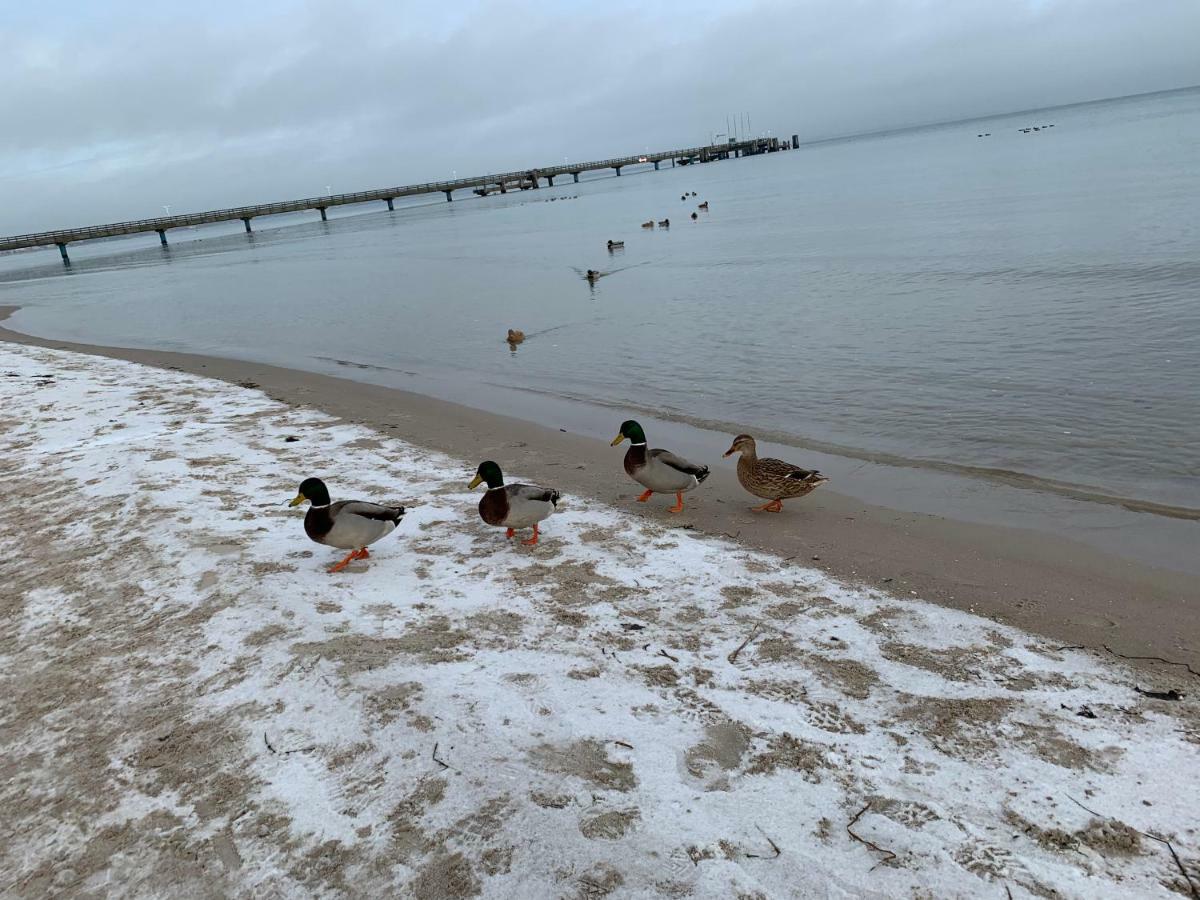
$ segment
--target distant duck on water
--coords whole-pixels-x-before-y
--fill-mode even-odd
[[[664,228],[670,228],[670,222],[669,218],[658,222],[658,226]]]
[[[617,241],[609,240],[607,243],[607,249],[611,251],[611,250],[620,249],[624,248],[624,241]]]
[[[654,221],[652,220],[642,223],[641,227],[645,229],[654,229]]]
[[[523,331],[509,328],[506,339],[509,344],[514,345],[522,343],[525,339],[525,335]]]

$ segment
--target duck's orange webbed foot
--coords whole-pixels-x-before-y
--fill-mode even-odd
[[[528,545],[535,545],[538,543],[539,535],[539,528],[536,523],[533,527],[533,535],[531,539],[523,540],[521,544]]]
[[[366,553],[365,548],[361,550],[353,550],[344,558],[340,562],[329,568],[329,573],[335,573],[342,570],[351,562],[361,558],[365,558]]]
[[[677,500],[676,505],[668,508],[668,512],[675,513],[681,512],[684,508],[682,492],[676,492]]]
[[[754,508],[754,511],[782,512],[783,507],[781,500],[777,499],[769,502],[760,507]]]
[[[370,557],[369,552],[367,548],[362,548],[358,554],[358,559],[366,559]]]
[[[514,537],[515,533],[515,529],[511,528],[506,528],[506,538],[510,539]]]
[[[639,502],[644,502],[648,501],[654,492],[648,489],[636,499]]]

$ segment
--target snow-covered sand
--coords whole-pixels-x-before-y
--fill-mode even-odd
[[[0,616],[0,742],[3,752],[0,894],[76,893],[291,896],[724,897],[1188,896],[1200,879],[1200,729],[1195,678],[1182,668],[1170,683],[967,614],[834,582],[804,566],[695,536],[657,509],[614,510],[569,497],[535,549],[516,545],[479,521],[467,484],[479,460],[456,460],[220,382],[48,349],[0,344]],[[304,476],[322,475],[336,496],[403,502],[411,509],[398,530],[338,576],[324,570],[340,556],[305,539],[301,512],[284,506]],[[1183,690],[1182,701],[1151,700],[1134,687]],[[554,471],[510,473],[553,487]]]

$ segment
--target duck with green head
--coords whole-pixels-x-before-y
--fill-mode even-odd
[[[709,467],[697,465],[665,449],[648,449],[645,433],[639,423],[633,420],[627,420],[620,426],[620,431],[610,444],[615,447],[627,439],[632,443],[624,458],[624,468],[631,478],[646,488],[645,492],[638,498],[638,502],[645,502],[655,493],[676,493],[676,504],[667,511],[674,513],[681,512],[684,507],[682,494],[692,490],[709,476]]]
[[[329,569],[330,573],[340,571],[354,560],[369,558],[368,546],[394,531],[405,513],[404,506],[386,506],[365,501],[347,500],[332,502],[327,487],[321,479],[310,476],[300,484],[297,495],[288,505],[294,507],[310,502],[304,521],[305,532],[313,541],[327,546],[350,551],[346,557]]]
[[[497,463],[489,460],[481,463],[469,485],[472,490],[485,481],[488,487],[478,506],[480,517],[487,524],[506,528],[506,537],[511,539],[515,534],[515,529],[533,526],[532,539],[522,541],[523,545],[537,545],[539,537],[539,523],[555,512],[561,497],[558,491],[524,484],[504,484],[502,472]]]

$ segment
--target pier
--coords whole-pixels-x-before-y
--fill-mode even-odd
[[[581,173],[611,169],[620,177],[623,169],[651,165],[656,170],[667,161],[672,167],[777,151],[783,148],[778,138],[772,137],[656,152],[594,161],[547,166],[512,172],[471,177],[240,207],[4,237],[0,237],[0,252],[44,246],[57,245],[65,265],[71,265],[67,247],[75,242],[157,231],[163,249],[168,247],[167,230],[226,221],[241,220],[248,234],[252,231],[252,220],[259,217],[303,211],[317,211],[322,221],[327,221],[327,209],[331,207],[382,201],[392,211],[395,198],[442,193],[448,202],[454,201],[454,191],[469,190],[480,196],[517,190],[538,189],[543,181],[553,187],[556,179],[570,176],[578,184]]]

